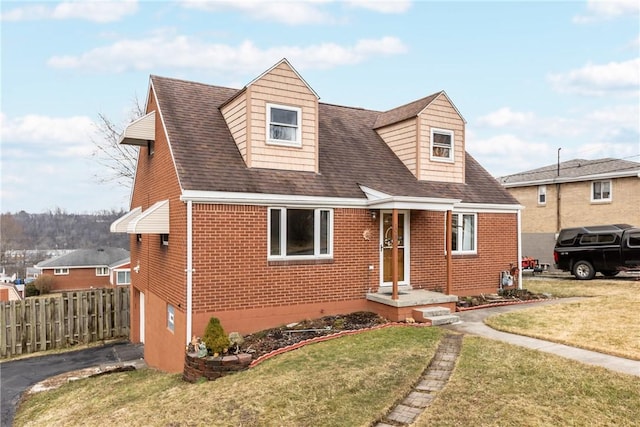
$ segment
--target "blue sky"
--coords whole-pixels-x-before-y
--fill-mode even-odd
[[[466,149],[495,177],[556,163],[559,147],[562,159],[616,157],[640,162],[640,3],[635,0],[536,2],[506,1],[307,1],[303,2],[249,1],[129,1],[43,2],[1,2],[1,182],[0,212],[41,212],[58,208],[77,213],[128,207],[130,190],[119,185],[99,183],[109,172],[95,160],[93,140],[101,139],[94,127],[100,113],[122,126],[128,121],[135,97],[145,100],[150,74],[240,88],[285,56],[325,102],[384,111],[444,89],[467,121]]]

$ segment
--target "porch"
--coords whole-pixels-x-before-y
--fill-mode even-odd
[[[429,309],[448,309],[450,314],[455,312],[458,297],[454,295],[447,295],[437,292],[419,289],[405,289],[399,288],[397,299],[393,299],[393,293],[389,290],[382,290],[378,292],[366,294],[367,303],[370,310],[392,321],[405,321],[408,317],[420,322],[424,320],[422,314]]]

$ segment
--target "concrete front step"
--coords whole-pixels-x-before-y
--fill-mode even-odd
[[[427,323],[434,326],[450,324],[456,323],[460,321],[459,316],[451,314],[450,309],[445,307],[427,307],[425,308],[417,308],[412,310],[412,316],[416,322],[423,323]]]

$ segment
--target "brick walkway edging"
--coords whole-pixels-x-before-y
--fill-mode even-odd
[[[487,308],[502,306],[512,305],[516,305],[534,303],[547,301],[551,298],[546,298],[544,299],[536,299],[520,301],[513,301],[501,302],[486,304],[479,305],[470,307],[456,307],[456,312],[462,312],[472,310]]]
[[[431,403],[434,399],[437,393],[445,387],[454,368],[462,346],[463,334],[449,334],[444,336],[428,366],[410,392],[389,413],[376,423],[373,427],[390,427],[407,426],[413,423]]]

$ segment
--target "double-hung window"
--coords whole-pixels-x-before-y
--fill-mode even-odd
[[[430,156],[431,160],[452,162],[454,159],[454,131],[432,128],[431,129],[431,145]]]
[[[116,276],[116,281],[117,285],[129,285],[131,282],[131,276],[130,271],[117,271]]]
[[[591,202],[608,202],[612,200],[611,189],[611,180],[605,180],[603,181],[593,181],[591,187]]]
[[[460,213],[452,213],[452,252],[455,254],[474,254],[477,250],[477,218],[476,214]]]
[[[333,211],[329,209],[283,208],[269,208],[269,238],[268,259],[300,259],[331,258],[333,246],[332,242],[333,224]]]
[[[538,205],[546,205],[546,189],[547,191],[546,185],[539,185],[538,188]]]
[[[96,270],[96,276],[108,276],[109,274],[109,268],[107,267],[97,267]]]
[[[267,104],[266,108],[267,120],[267,143],[301,147],[301,131],[300,127],[301,119],[301,109],[299,108],[272,104]]]

